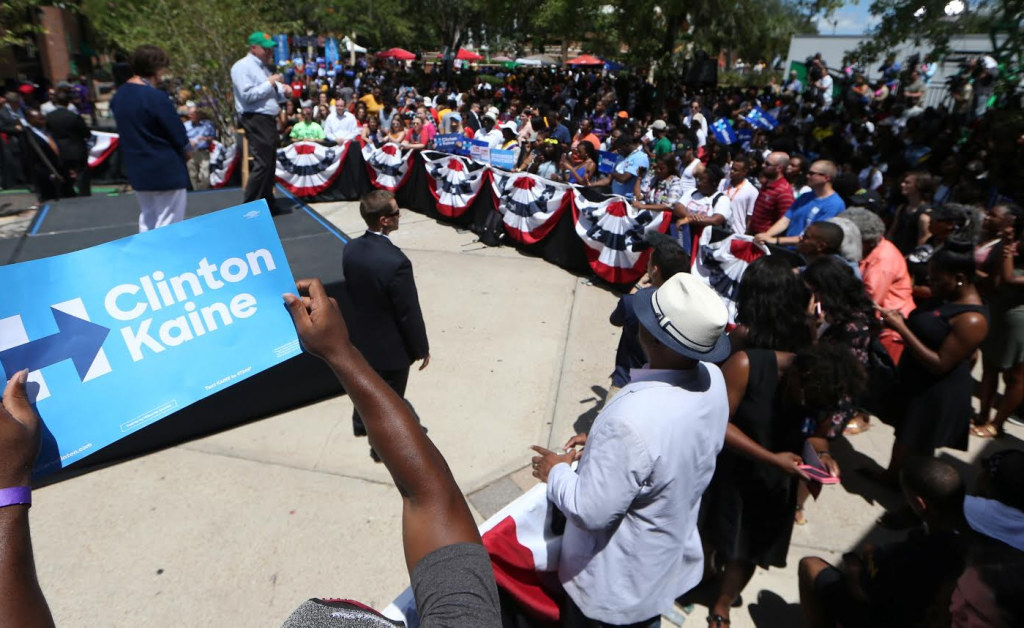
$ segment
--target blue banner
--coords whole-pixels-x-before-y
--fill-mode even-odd
[[[737,142],[739,138],[733,128],[731,122],[724,118],[720,118],[712,124],[712,131],[717,141],[722,144],[731,145]]]
[[[736,132],[739,142],[744,150],[749,150],[749,148],[753,138],[753,131],[748,128],[739,128]]]
[[[514,152],[513,150],[490,149],[490,162],[492,166],[505,170],[513,171],[515,167]]]
[[[274,35],[274,40],[276,43],[274,50],[274,62],[276,66],[282,66],[286,64],[289,58],[288,38],[287,35],[282,34]]]
[[[450,134],[439,134],[434,136],[433,145],[435,150],[452,154],[464,156],[469,156],[469,145],[471,140],[462,134],[456,133]]]
[[[37,477],[67,466],[112,443],[183,408],[302,352],[281,294],[295,291],[293,278],[265,201],[260,200],[69,254],[0,267],[4,298],[0,302],[0,365],[5,381],[21,369],[29,368],[29,392],[44,423],[42,445],[35,471]]]
[[[747,115],[746,119],[752,126],[766,130],[774,130],[778,125],[778,121],[772,116],[766,112],[759,106],[754,106]]]
[[[599,158],[598,167],[598,172],[604,174],[611,173],[614,169],[615,165],[622,159],[622,156],[615,152],[598,151]]]
[[[335,37],[328,37],[325,42],[325,53],[324,57],[327,65],[332,66],[338,63],[339,59],[339,51],[338,42]]]

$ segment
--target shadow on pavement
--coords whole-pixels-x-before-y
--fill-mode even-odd
[[[595,396],[580,400],[581,405],[589,403],[594,404],[577,417],[573,425],[576,434],[585,433],[589,433],[591,427],[593,423],[606,401],[607,393],[607,388],[595,385],[590,387]]]
[[[800,605],[795,603],[788,603],[776,593],[768,590],[761,590],[757,596],[757,600],[748,605],[748,610],[754,625],[760,628],[774,628],[784,626],[799,626],[803,624],[803,618]]]

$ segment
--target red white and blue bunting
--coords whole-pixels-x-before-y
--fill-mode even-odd
[[[645,235],[648,231],[666,232],[669,226],[671,213],[636,209],[622,196],[613,196],[601,202],[588,201],[579,192],[575,192],[574,208],[577,233],[584,243],[588,260],[593,272],[606,281],[619,284],[635,282],[645,273],[649,251],[642,246]]]
[[[229,182],[237,165],[238,161],[237,143],[228,145],[216,141],[211,142],[210,165],[210,185],[212,189],[221,188]]]
[[[700,278],[717,292],[728,309],[729,317],[729,324],[734,324],[736,316],[736,300],[740,281],[744,272],[751,262],[770,253],[766,246],[756,243],[751,235],[733,235],[717,242],[700,245],[693,263],[692,273]]]
[[[276,178],[288,191],[299,197],[313,196],[329,188],[340,171],[351,142],[331,147],[313,142],[297,142],[277,150]]]
[[[444,216],[453,218],[461,216],[473,204],[489,175],[489,169],[484,165],[463,157],[432,151],[425,151],[420,154],[424,161],[429,189],[436,202],[437,211]]]
[[[513,239],[524,244],[534,244],[545,238],[555,226],[560,216],[572,202],[571,187],[550,181],[528,173],[510,173],[500,170],[492,170],[491,174],[496,208],[502,215],[506,230]]]
[[[119,134],[97,131],[91,131],[91,137],[88,143],[89,154],[88,157],[88,164],[90,168],[96,168],[106,160],[113,151],[117,149],[119,138]]]
[[[378,148],[366,143],[362,148],[362,154],[367,167],[371,184],[375,187],[394,192],[403,184],[411,171],[411,165],[415,152],[411,150],[402,151],[396,144],[388,143]]]

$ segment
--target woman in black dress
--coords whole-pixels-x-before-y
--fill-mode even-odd
[[[899,365],[900,405],[888,418],[894,422],[896,439],[888,468],[879,478],[888,485],[898,486],[899,472],[905,459],[911,454],[932,455],[937,447],[949,447],[966,451],[972,410],[971,397],[973,387],[970,359],[988,333],[988,313],[974,284],[976,267],[972,242],[958,239],[948,241],[933,254],[928,264],[928,283],[936,302],[929,306],[917,307],[905,321],[897,310],[881,311],[883,323],[901,335],[906,346]]]
[[[744,348],[770,349],[779,351],[796,352],[813,344],[815,324],[811,313],[813,307],[810,290],[801,278],[793,272],[793,267],[783,256],[769,255],[753,261],[743,273],[737,292],[737,325],[729,334],[734,354]]]
[[[864,383],[864,371],[848,348],[834,344],[820,344],[797,354],[766,349],[748,349],[735,353],[722,367],[728,392],[731,415],[723,450],[718,458],[715,474],[704,498],[701,534],[709,557],[722,571],[708,623],[713,628],[728,626],[730,608],[752,576],[755,566],[785,566],[794,519],[798,479],[808,477],[798,467],[806,441],[813,447],[832,476],[839,476],[839,468],[829,454],[829,440],[842,431],[830,419],[831,411],[841,399],[856,396]]]

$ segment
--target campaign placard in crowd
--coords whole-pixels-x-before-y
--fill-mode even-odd
[[[434,136],[433,143],[434,150],[451,154],[465,156],[469,156],[469,144],[470,140],[465,135],[457,133],[439,134]]]
[[[0,301],[0,365],[5,381],[21,369],[30,369],[29,389],[45,427],[35,473],[41,476],[64,467],[187,406],[300,353],[298,337],[282,300],[282,293],[295,291],[294,280],[266,203],[260,200],[72,253],[0,267],[0,281],[6,297]]]
[[[472,159],[485,163],[490,163],[490,146],[486,141],[475,140],[470,140],[469,152]]]
[[[614,170],[615,165],[622,159],[622,156],[615,152],[603,151],[598,151],[599,156],[598,167],[598,171],[605,174],[610,173]]]
[[[514,170],[515,166],[514,151],[510,150],[492,149],[490,151],[490,164],[495,167],[505,170]]]

